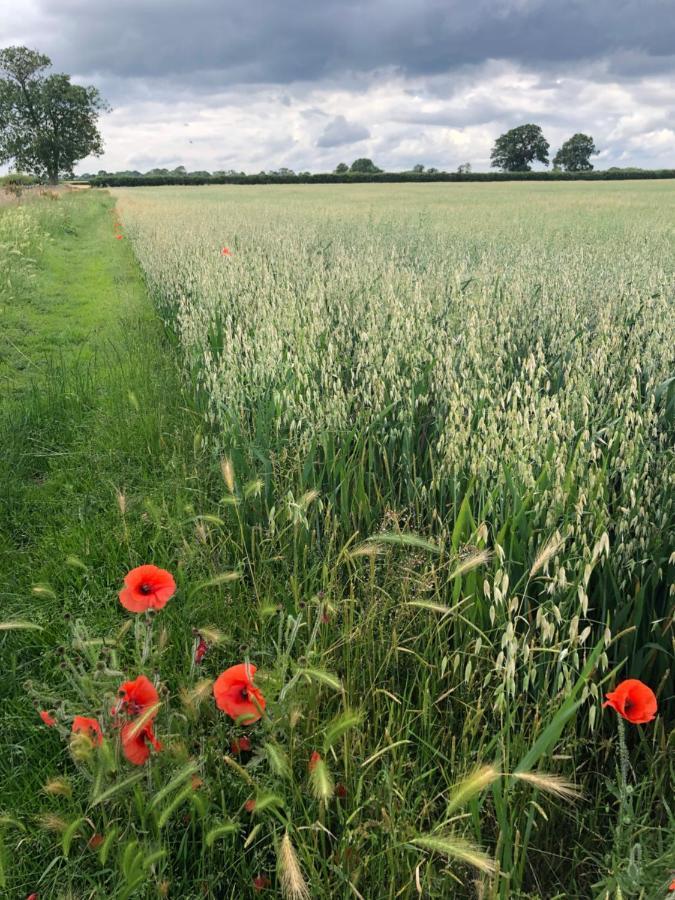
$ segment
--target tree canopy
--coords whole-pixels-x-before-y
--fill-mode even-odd
[[[359,158],[352,163],[350,169],[351,172],[359,173],[374,174],[382,172],[382,170],[376,166],[370,158]]]
[[[104,147],[97,125],[100,112],[108,108],[96,88],[71,84],[70,76],[63,74],[46,74],[45,70],[51,66],[51,60],[45,55],[21,46],[13,46],[0,51],[0,80],[0,162],[10,162],[20,169],[56,183],[61,175],[72,175],[74,163],[89,155],[101,155]]]
[[[498,138],[491,153],[491,166],[500,168],[506,172],[525,172],[530,171],[532,162],[539,161],[545,165],[549,164],[548,156],[549,144],[545,139],[539,126],[532,124],[525,124],[510,130]]]
[[[556,154],[553,160],[554,167],[563,169],[570,172],[583,171],[589,171],[594,168],[590,160],[590,156],[598,153],[592,137],[583,133],[576,133],[563,144]]]

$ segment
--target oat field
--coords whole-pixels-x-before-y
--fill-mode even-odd
[[[70,615],[55,628],[58,689],[28,667],[29,694],[65,739],[40,770],[48,789],[34,809],[4,808],[5,853],[24,842],[60,877],[50,896],[114,897],[457,898],[665,898],[675,870],[672,788],[673,613],[675,589],[675,184],[621,183],[358,185],[115,189],[107,217],[115,252],[134,253],[158,322],[138,328],[133,351],[118,352],[99,402],[115,408],[100,489],[100,539],[82,527],[48,575],[53,604],[38,622],[49,631],[62,600]],[[658,711],[638,716],[638,697],[603,707],[607,694],[627,679],[640,679]],[[149,562],[166,570],[156,589],[134,574],[117,600],[126,572]],[[20,660],[25,639],[15,605],[8,620],[9,650]],[[126,458],[116,422],[143,464],[123,478],[113,474]],[[154,695],[138,701],[138,679],[148,675]],[[73,715],[94,716],[103,732],[76,724]],[[149,593],[163,601],[143,616]]]

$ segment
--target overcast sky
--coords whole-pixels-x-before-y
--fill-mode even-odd
[[[101,122],[106,148],[104,156],[81,162],[78,172],[184,166],[191,170],[242,169],[252,172],[285,166],[298,170],[326,171],[365,155],[387,169],[404,169],[418,162],[450,170],[469,160],[476,170],[487,169],[493,140],[508,128],[530,121],[541,125],[553,151],[576,130],[592,134],[600,151],[595,166],[628,165],[675,168],[675,0],[284,0],[0,0],[0,45],[23,44],[49,54],[56,70],[71,73],[77,82],[95,84],[114,109]]]

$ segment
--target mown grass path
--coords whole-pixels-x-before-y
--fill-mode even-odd
[[[28,214],[37,216],[49,235],[37,253],[29,290],[17,291],[2,323],[16,363],[0,399],[0,620],[27,620],[44,630],[0,632],[3,675],[0,684],[0,782],[3,786],[2,809],[30,820],[51,805],[40,792],[46,780],[65,763],[58,735],[42,726],[35,707],[46,702],[43,685],[50,685],[57,704],[69,672],[63,670],[58,646],[68,641],[70,619],[99,632],[119,624],[115,592],[126,569],[148,558],[162,559],[164,539],[152,529],[152,517],[140,510],[182,502],[181,490],[185,446],[192,446],[192,421],[182,408],[182,394],[161,324],[155,317],[137,265],[127,241],[114,238],[113,198],[99,192],[29,207]],[[29,838],[17,832],[6,839],[4,896],[23,896],[34,890],[52,897],[69,882],[65,860],[55,861],[47,841],[37,829]],[[24,842],[18,855],[11,850],[13,837]]]
[[[121,319],[136,314],[147,314],[144,287],[128,243],[123,239],[117,240],[113,231],[114,205],[109,195],[97,192],[78,196],[64,196],[58,201],[40,200],[29,203],[25,210],[44,227],[48,235],[35,250],[36,264],[32,281],[20,287],[2,309],[2,336],[0,340],[0,376],[15,392],[25,387],[30,378],[44,368],[46,361],[61,355],[66,359],[76,356],[91,358],[97,346],[115,336]]]

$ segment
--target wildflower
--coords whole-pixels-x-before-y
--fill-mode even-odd
[[[244,752],[249,752],[252,748],[252,744],[248,737],[242,735],[242,737],[233,739],[230,745],[230,749],[233,755],[238,755]]]
[[[675,877],[671,882],[668,889],[669,892],[675,892]]]
[[[119,690],[120,700],[117,708],[113,712],[123,711],[128,715],[133,717],[144,713],[159,702],[158,692],[150,680],[145,675],[140,675],[133,681],[128,681],[122,684]],[[151,721],[156,713],[150,715]]]
[[[637,679],[628,679],[621,682],[613,692],[608,693],[603,707],[610,706],[625,719],[634,724],[641,724],[649,722],[654,719],[657,711],[657,701],[652,689]]]
[[[93,744],[100,746],[103,741],[103,737],[100,725],[96,719],[82,716],[75,716],[72,725],[72,734],[83,734],[90,738]]]
[[[28,900],[38,900],[39,896],[39,894],[34,892],[26,896],[28,897],[25,899]]]
[[[221,251],[221,255],[224,256],[232,256],[232,253],[228,247],[224,246],[223,246]]]
[[[252,814],[256,807],[256,802],[254,799],[250,799],[245,802],[244,807],[245,810]]]
[[[253,889],[257,892],[261,892],[271,887],[271,882],[270,878],[264,875],[257,875],[253,880]]]
[[[199,634],[199,641],[197,647],[195,651],[194,660],[196,664],[200,664],[207,652],[208,646],[203,637]]]
[[[124,578],[125,587],[119,592],[119,598],[123,607],[132,612],[138,613],[153,609],[158,610],[163,608],[176,591],[176,585],[173,576],[167,571],[152,565],[143,565],[131,570]]]
[[[117,240],[121,240],[123,239],[123,235],[121,234],[117,234],[116,237]]]
[[[104,837],[98,833],[94,833],[88,842],[89,849],[95,850],[99,848],[104,841]]]
[[[347,796],[347,790],[344,784],[338,783],[335,788],[335,792],[336,796],[340,799],[345,799]]]
[[[56,719],[48,712],[44,710],[39,711],[39,715],[44,724],[50,727],[54,727],[57,723]]]
[[[317,751],[313,751],[310,758],[308,765],[308,769],[311,773],[315,769],[319,762],[321,762],[321,755]]]
[[[150,754],[150,745],[158,752],[163,747],[154,734],[152,726],[152,720],[146,722],[139,727],[139,723],[130,722],[123,727],[121,734],[122,748],[124,755],[128,761],[135,765],[141,765],[146,762]]]
[[[257,669],[253,664],[243,663],[231,667],[223,672],[215,681],[213,691],[217,707],[236,720],[241,720],[242,724],[251,724],[260,719],[265,708],[266,704],[265,698],[253,682],[253,677]]]

